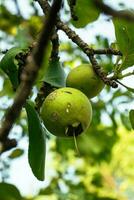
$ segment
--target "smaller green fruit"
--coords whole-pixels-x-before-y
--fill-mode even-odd
[[[94,71],[92,67],[88,64],[83,64],[71,70],[67,77],[66,82],[67,87],[70,87],[78,89],[84,93],[88,98],[92,98],[98,95],[104,87],[104,83],[103,82],[97,75]]]
[[[43,120],[45,126],[49,132],[56,136],[64,137],[75,136],[79,135],[89,127],[92,117],[92,109],[91,104],[88,98],[80,91],[76,89],[72,88],[60,88],[49,94],[45,100],[43,104],[41,112],[41,116]]]

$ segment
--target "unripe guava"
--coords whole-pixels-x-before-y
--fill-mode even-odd
[[[92,109],[91,104],[88,98],[80,91],[76,89],[67,87],[65,88],[61,88],[54,91],[48,95],[43,103],[43,105],[41,111],[41,116],[43,120],[45,126],[49,132],[56,136],[65,137],[76,136],[80,134],[88,128],[90,124],[92,117]]]
[[[67,77],[66,82],[67,87],[70,87],[78,89],[84,93],[88,98],[92,98],[98,95],[104,87],[104,83],[103,82],[94,71],[92,67],[88,64],[83,64],[71,70]]]

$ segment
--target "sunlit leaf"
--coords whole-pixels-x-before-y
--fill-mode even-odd
[[[49,65],[45,74],[45,76],[44,81],[48,83],[53,86],[58,87],[64,87],[65,85],[65,73],[63,68],[58,60],[51,60],[49,63]]]
[[[18,149],[20,148],[13,150],[11,154],[9,156],[10,160],[11,159],[17,158],[23,155],[24,151],[23,149]]]
[[[8,95],[10,97],[12,97],[14,93],[14,91],[13,91],[11,83],[8,77],[5,77],[4,71],[2,74],[2,77],[4,77],[3,89],[0,91],[0,97]]]
[[[99,15],[99,10],[97,10],[97,9],[94,5],[92,1],[93,0],[77,0],[76,3],[76,5],[74,7],[74,11],[75,15],[79,18],[78,19],[77,21],[73,21],[72,19],[72,24],[77,28],[81,28],[85,26],[89,23],[93,22],[93,21],[97,20],[97,19]]]
[[[15,41],[18,45],[20,48],[27,48],[32,43],[32,39],[29,34],[28,29],[27,27],[21,26],[17,28],[17,32],[15,37]]]
[[[134,33],[134,28],[133,23],[127,20],[127,21],[117,18],[113,20],[114,25],[115,29],[115,32],[117,43],[119,47],[119,48],[123,54],[121,69],[123,69],[133,65],[134,63],[134,36],[133,31]],[[128,11],[131,12],[129,13],[134,15],[134,11]],[[124,11],[119,11],[122,12],[126,12],[126,10],[122,10]]]
[[[25,107],[27,113],[28,123],[29,141],[29,146],[28,155],[29,163],[34,174],[36,178],[42,181],[44,180],[45,161],[46,148],[45,139],[45,131],[42,126],[41,123],[40,119],[38,114],[31,103],[28,100]]]
[[[43,24],[43,21],[40,16],[34,16],[36,15],[30,17],[30,18],[27,22],[30,34],[32,35],[32,37],[36,38],[37,36],[37,34],[38,36],[40,32]]]

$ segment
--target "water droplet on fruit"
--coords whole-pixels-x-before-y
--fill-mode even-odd
[[[66,112],[69,113],[71,107],[71,103],[68,103],[67,105]]]
[[[66,113],[69,113],[69,108],[66,108]]]

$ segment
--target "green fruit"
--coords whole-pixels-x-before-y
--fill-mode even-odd
[[[70,72],[67,77],[66,82],[67,87],[70,87],[78,89],[84,93],[88,98],[92,98],[98,95],[104,87],[104,83],[103,82],[97,75],[94,71],[92,67],[88,64],[82,64],[70,71]]]
[[[80,134],[88,128],[90,124],[92,117],[92,109],[91,104],[88,98],[80,91],[76,89],[72,88],[66,88],[61,88],[56,90],[48,95],[43,104],[41,112],[41,116],[43,120],[45,126],[49,132],[56,136],[65,137],[76,136]]]

